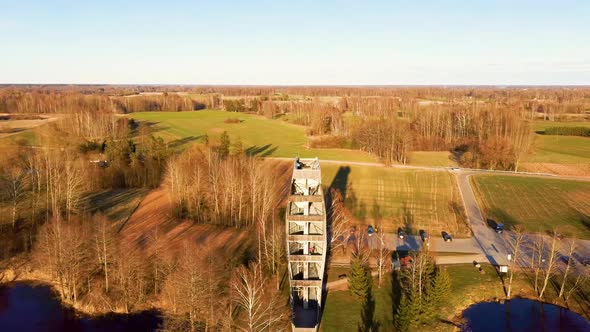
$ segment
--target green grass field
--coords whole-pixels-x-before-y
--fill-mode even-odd
[[[590,121],[550,121],[538,120],[533,122],[533,130],[536,132],[540,132],[544,131],[547,127],[590,127]]]
[[[590,182],[584,182],[509,176],[481,175],[472,179],[480,204],[486,217],[511,226],[519,224],[524,226],[528,232],[549,232],[556,226],[559,232],[570,236],[575,235],[580,238],[590,238]]]
[[[324,159],[355,161],[366,161],[373,162],[377,160],[370,155],[359,151],[342,149],[306,149],[307,139],[305,132],[305,127],[293,125],[282,121],[270,120],[260,116],[249,114],[206,110],[195,112],[150,112],[134,113],[130,116],[137,120],[154,123],[155,133],[173,144],[184,144],[192,142],[203,142],[203,138],[206,133],[211,141],[216,142],[223,131],[227,131],[231,140],[241,139],[245,150],[261,156],[286,157],[317,157]],[[237,123],[224,123],[227,118],[238,118],[243,122]]]
[[[321,330],[325,332],[333,332],[356,331],[360,321],[362,305],[360,300],[350,295],[348,291],[329,292],[326,296],[326,302],[322,317]],[[392,331],[392,311],[390,291],[390,287],[384,287],[380,289],[375,284],[373,292],[375,299],[375,320],[380,324],[380,331]]]
[[[398,227],[404,227],[408,231],[417,232],[420,228],[432,232],[446,230],[459,236],[465,236],[470,234],[463,215],[463,208],[453,174],[445,171],[438,171],[414,170],[364,166],[342,166],[324,163],[322,167],[322,180],[326,188],[332,187],[340,190],[345,196],[346,205],[358,221],[365,224],[379,224],[388,231],[396,231]]]
[[[569,164],[590,164],[590,138],[573,136],[545,135],[537,133],[534,136],[533,147],[531,153],[525,158],[525,162],[544,163]],[[549,127],[590,127],[590,122],[564,122],[542,121],[535,121],[532,129],[536,132],[542,132]]]
[[[586,164],[590,163],[590,138],[586,137],[549,135],[543,135],[535,134],[533,145],[533,151],[524,161],[531,162],[555,163],[568,164]]]

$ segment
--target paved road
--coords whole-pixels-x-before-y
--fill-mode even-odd
[[[467,217],[471,226],[473,234],[473,238],[479,246],[482,253],[492,265],[508,265],[506,244],[501,235],[496,233],[486,222],[480,210],[470,183],[469,178],[472,174],[471,172],[455,171],[458,185],[465,208]]]
[[[463,174],[484,174],[488,173],[493,174],[499,174],[511,176],[533,177],[581,181],[590,181],[590,177],[558,175],[547,173],[541,173],[519,172],[495,170],[460,168],[456,167],[434,166],[399,165],[391,165],[387,167],[403,169],[429,170],[432,171],[451,171]],[[376,167],[386,167],[383,163],[369,162],[357,162],[351,161],[331,160],[321,159],[321,164],[331,164],[350,165]],[[264,157],[270,159],[293,161],[293,158],[277,157]]]

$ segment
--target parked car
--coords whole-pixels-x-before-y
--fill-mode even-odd
[[[573,257],[562,255],[560,258],[564,263],[570,265],[568,264],[574,265],[575,263],[575,259]]]
[[[426,231],[422,230],[420,230],[420,236],[423,242],[426,242],[428,239],[428,235]]]
[[[374,232],[374,229],[372,225],[369,225],[368,228],[368,236],[372,236]]]
[[[398,233],[397,233],[399,238],[402,239],[404,239],[405,235],[405,233],[402,228],[398,228]]]
[[[580,262],[583,266],[587,267],[590,267],[590,258],[582,258],[581,260],[580,258]]]
[[[452,242],[452,236],[446,232],[444,231],[442,232],[441,232],[443,239],[446,242]]]
[[[502,223],[498,223],[495,228],[496,233],[500,234],[503,233],[504,229],[504,224]]]

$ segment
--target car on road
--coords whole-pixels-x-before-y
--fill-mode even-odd
[[[451,170],[454,171],[460,171],[460,168],[458,167],[452,167]]]
[[[398,236],[400,239],[404,239],[405,235],[405,233],[402,228],[398,228],[398,233],[397,231]]]
[[[442,231],[441,233],[444,241],[447,242],[452,242],[452,236],[445,231]]]
[[[500,234],[503,233],[504,229],[504,224],[502,223],[498,223],[495,228],[496,233]]]
[[[570,265],[568,264],[574,265],[575,263],[575,259],[573,257],[562,255],[560,258],[564,263]]]
[[[426,231],[422,230],[419,231],[420,235],[420,236],[423,242],[426,242],[428,239],[428,235]]]
[[[368,231],[368,236],[372,236],[374,233],[374,229],[372,225],[369,225],[368,228],[367,233]]]

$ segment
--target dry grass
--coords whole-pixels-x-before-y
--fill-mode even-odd
[[[33,128],[35,128],[55,120],[59,117],[56,116],[43,116],[43,119],[19,120],[0,120],[0,139],[21,133]]]
[[[237,260],[242,255],[250,250],[253,244],[248,231],[243,229],[226,228],[199,224],[186,220],[178,220],[173,216],[170,198],[165,188],[160,188],[150,192],[143,200],[137,209],[122,228],[120,232],[126,241],[135,243],[139,246],[148,247],[154,240],[155,231],[159,232],[160,240],[165,244],[164,249],[176,250],[186,241],[194,241],[212,250],[232,254]]]
[[[342,166],[323,164],[322,169],[323,184],[327,187],[333,187],[344,193],[346,207],[352,212],[358,224],[380,224],[387,231],[396,231],[399,226],[415,234],[420,228],[434,233],[443,229],[459,236],[469,236],[469,229],[463,213],[464,210],[454,178],[449,172],[439,171],[412,170],[363,166]]]
[[[568,164],[546,163],[521,163],[521,170],[525,171],[534,172],[556,174],[560,175],[577,176],[590,176],[590,163]]]

